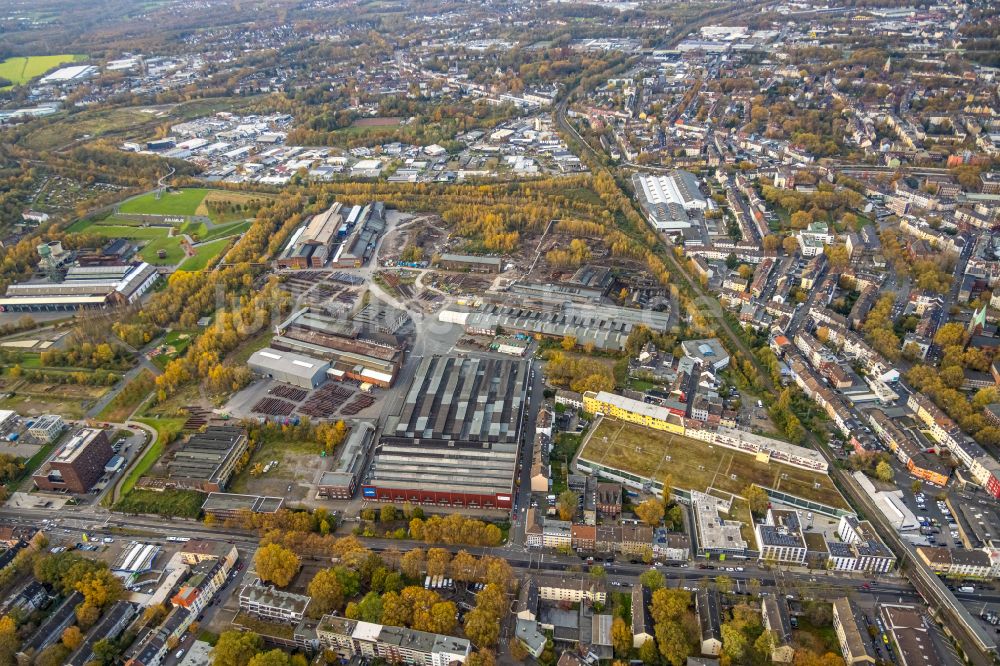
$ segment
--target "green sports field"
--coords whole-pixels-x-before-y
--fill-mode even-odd
[[[15,85],[23,84],[61,65],[76,62],[87,58],[82,55],[64,54],[60,55],[13,57],[0,62],[0,77],[9,80]],[[6,89],[12,86],[8,86],[0,89]]]

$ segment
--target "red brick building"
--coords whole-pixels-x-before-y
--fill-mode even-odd
[[[58,447],[52,456],[32,478],[37,488],[50,491],[66,491],[74,493],[87,493],[103,474],[105,465],[114,454],[105,430],[83,428]]]

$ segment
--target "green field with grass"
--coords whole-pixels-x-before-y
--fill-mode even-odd
[[[237,222],[223,225],[219,225],[210,230],[202,232],[198,230],[198,240],[202,242],[206,242],[244,233],[249,229],[253,222],[249,221]],[[186,233],[194,233],[191,231],[186,231]]]
[[[9,80],[15,85],[23,84],[61,65],[82,60],[87,56],[64,54],[60,55],[13,57],[0,62],[0,77]],[[12,86],[8,86],[0,89],[6,89]]]
[[[206,495],[200,492],[188,490],[175,490],[153,491],[138,489],[133,489],[111,508],[115,511],[131,514],[152,514],[170,517],[197,518],[200,514]]]
[[[216,258],[229,242],[228,238],[221,239],[200,245],[194,248],[196,252],[194,256],[187,258],[178,268],[178,270],[193,271],[197,271],[204,270],[208,264]]]
[[[121,423],[125,421],[155,387],[153,374],[148,370],[144,369],[120,392],[105,407],[98,415],[97,419],[117,423]]]
[[[198,215],[209,219],[215,224],[222,225],[237,222],[242,222],[254,216],[252,201],[259,205],[271,199],[271,195],[246,192],[234,192],[204,188],[185,188],[180,190],[164,192],[157,198],[157,192],[149,192],[123,201],[119,206],[119,213],[129,215],[192,216]],[[186,233],[208,233],[207,229],[200,231],[184,229]]]
[[[195,215],[198,208],[204,199],[209,190],[204,188],[189,188],[174,192],[163,192],[157,200],[156,192],[151,192],[134,197],[121,203],[119,207],[120,212],[126,214],[140,214],[178,216],[188,216]]]
[[[586,442],[580,457],[598,464],[628,472],[642,478],[660,480],[670,474],[677,489],[706,492],[709,487],[739,496],[750,483],[837,508],[849,508],[828,475],[774,462],[760,462],[755,456],[684,436],[652,429],[604,417]]]
[[[169,229],[165,227],[143,227],[113,224],[118,220],[112,217],[98,224],[91,221],[81,224],[77,223],[70,227],[69,231],[98,235],[109,239],[122,238],[143,242],[143,247],[138,251],[142,260],[154,265],[172,266],[178,264],[187,257],[181,245],[181,236],[169,236]],[[161,259],[157,254],[160,249],[165,250],[165,257]]]
[[[121,488],[121,496],[125,496],[134,488],[135,484],[152,466],[159,458],[165,449],[166,443],[180,433],[186,418],[142,418],[137,420],[157,430],[157,441],[146,449],[142,457],[133,467],[123,482]]]

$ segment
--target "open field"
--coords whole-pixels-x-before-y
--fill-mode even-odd
[[[202,270],[223,250],[230,237],[245,230],[243,223],[232,224],[215,230],[225,235],[195,248],[195,255],[188,257],[181,244],[182,237],[179,233],[171,236],[169,227],[148,227],[138,226],[133,223],[119,224],[120,218],[111,217],[99,223],[92,221],[81,221],[71,226],[70,231],[98,235],[111,239],[116,238],[125,238],[145,243],[138,253],[142,260],[154,265],[172,266],[181,264],[180,269],[189,271]],[[193,234],[207,233],[205,223],[181,225],[181,230]],[[162,259],[158,255],[160,249],[166,253]]]
[[[581,456],[594,462],[625,471],[643,478],[659,480],[668,474],[672,475],[674,486],[683,489],[693,489],[703,492],[711,488],[739,495],[751,483],[835,507],[849,508],[828,476],[775,462],[767,463],[758,462],[755,456],[679,435],[650,429],[616,420],[604,418],[584,445]]]
[[[248,215],[243,211],[234,211],[218,212],[211,210],[208,204],[216,202],[220,202],[243,205],[254,200],[258,201],[271,199],[270,196],[261,194],[220,190],[209,190],[196,209],[195,214],[209,217],[216,225],[245,219]]]
[[[229,242],[229,238],[224,238],[213,241],[195,247],[195,255],[188,258],[178,267],[178,270],[193,271],[197,271],[204,270],[209,263],[224,249]]]
[[[8,80],[17,85],[25,83],[63,64],[84,60],[86,56],[78,55],[64,54],[60,55],[13,57],[0,62],[0,77]],[[0,89],[6,89],[12,86],[8,86]]]
[[[35,150],[53,150],[62,148],[76,141],[84,141],[113,136],[122,137],[134,133],[144,133],[148,127],[151,131],[157,119],[150,114],[144,113],[138,108],[130,108],[100,109],[86,110],[73,115],[72,121],[53,115],[53,120],[40,125],[25,136],[24,144]]]
[[[124,422],[154,388],[154,378],[152,373],[147,370],[143,370],[97,415],[100,420],[118,423]]]
[[[134,197],[121,203],[119,207],[120,212],[126,214],[137,214],[183,216],[195,215],[198,208],[204,200],[208,190],[203,188],[188,188],[173,192],[164,192],[158,200],[154,191]]]
[[[355,127],[375,127],[398,126],[403,119],[399,117],[372,117],[370,118],[362,118],[355,120],[351,125]]]
[[[241,234],[247,231],[254,222],[248,220],[247,221],[237,222],[216,226],[210,230],[206,230],[204,233],[198,232],[198,240],[202,242],[207,242],[236,235]],[[192,233],[190,230],[185,233]]]
[[[211,210],[210,203],[224,203],[242,206],[254,200],[261,201],[271,199],[269,195],[256,193],[236,192],[203,188],[185,188],[179,191],[163,192],[157,200],[156,192],[148,192],[122,202],[119,206],[119,213],[129,215],[202,216],[209,219],[215,224],[224,224],[241,221],[253,216],[239,209],[228,211]],[[199,233],[192,229],[182,229],[187,233]]]
[[[108,391],[108,387],[87,386],[23,381],[4,390],[13,392],[12,396],[0,400],[0,409],[12,409],[23,415],[37,415],[49,413],[57,413],[68,419],[76,419],[83,418],[88,407]]]
[[[146,514],[153,514],[171,517],[197,518],[200,514],[206,495],[200,492],[187,490],[175,490],[153,491],[138,489],[133,489],[113,506],[113,510],[131,514],[137,513]]]

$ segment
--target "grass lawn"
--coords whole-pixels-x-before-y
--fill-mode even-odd
[[[241,210],[219,212],[211,211],[208,202],[228,202],[244,204],[253,200],[264,201],[273,198],[266,194],[242,192],[232,192],[224,190],[213,190],[206,188],[185,188],[178,191],[163,192],[158,200],[155,192],[149,192],[123,201],[119,206],[119,212],[125,214],[139,214],[173,216],[191,216],[198,215],[208,217],[216,224],[225,224],[242,220],[252,216]],[[188,233],[197,233],[197,231],[184,229]]]
[[[158,200],[154,191],[134,197],[123,202],[119,206],[119,212],[127,214],[147,214],[154,215],[187,216],[194,215],[209,191],[204,188],[188,188],[173,192],[164,192]]]
[[[755,456],[679,435],[655,430],[611,419],[604,418],[585,444],[581,457],[649,479],[660,479],[671,473],[675,486],[705,492],[709,487],[733,494],[740,494],[748,484],[752,483],[838,508],[849,508],[828,476],[775,462],[759,462]]]
[[[138,489],[133,489],[113,506],[113,510],[131,514],[139,513],[144,514],[152,514],[171,517],[197,518],[200,514],[206,495],[200,492],[187,490],[165,490],[161,492]]]
[[[147,370],[143,370],[98,414],[98,419],[115,423],[124,422],[141,403],[154,388],[154,378],[152,373]]]
[[[10,80],[15,85],[23,84],[45,73],[49,70],[63,64],[84,60],[87,56],[66,54],[58,55],[18,57],[8,58],[0,63],[0,77]],[[10,85],[0,89],[10,89]]]
[[[214,212],[210,209],[208,204],[215,201],[233,203],[242,205],[254,200],[259,202],[270,200],[271,196],[254,193],[225,191],[221,190],[209,190],[196,210],[196,214],[207,216],[216,224],[222,224],[235,221],[245,220],[248,216],[247,212],[238,210]]]
[[[272,338],[273,334],[270,329],[264,328],[255,335],[246,341],[226,359],[230,362],[239,365],[246,364],[250,356],[255,352],[268,346]]]
[[[124,481],[120,492],[124,498],[134,487],[139,478],[147,472],[163,453],[167,442],[180,433],[186,419],[182,417],[176,418],[142,418],[136,420],[154,428],[157,432],[157,440],[153,445],[149,446],[141,458],[132,469]]]
[[[798,628],[793,631],[793,638],[795,643],[819,653],[831,652],[837,655],[841,655],[840,645],[835,630],[832,625],[816,626],[811,623],[807,616],[801,614],[798,618]],[[817,604],[826,602],[813,602]]]
[[[177,270],[196,271],[204,270],[209,263],[214,260],[230,241],[227,237],[218,240],[203,244],[195,247],[196,254],[184,260]]]
[[[127,238],[145,243],[139,253],[142,260],[154,265],[175,265],[185,260],[186,256],[180,244],[181,236],[168,236],[169,229],[165,227],[143,227],[89,222],[79,227],[75,225],[69,229],[78,232],[83,232],[110,238]],[[165,251],[165,257],[160,259],[157,252],[161,249]],[[114,222],[116,218],[109,218],[108,222]]]
[[[202,242],[207,242],[221,238],[225,238],[246,232],[254,222],[248,220],[247,221],[239,222],[218,226],[211,230],[207,230],[203,233],[199,233],[199,240]]]
[[[599,195],[589,188],[571,188],[563,192],[564,196],[574,201],[578,201],[582,203],[598,206],[604,205]]]

